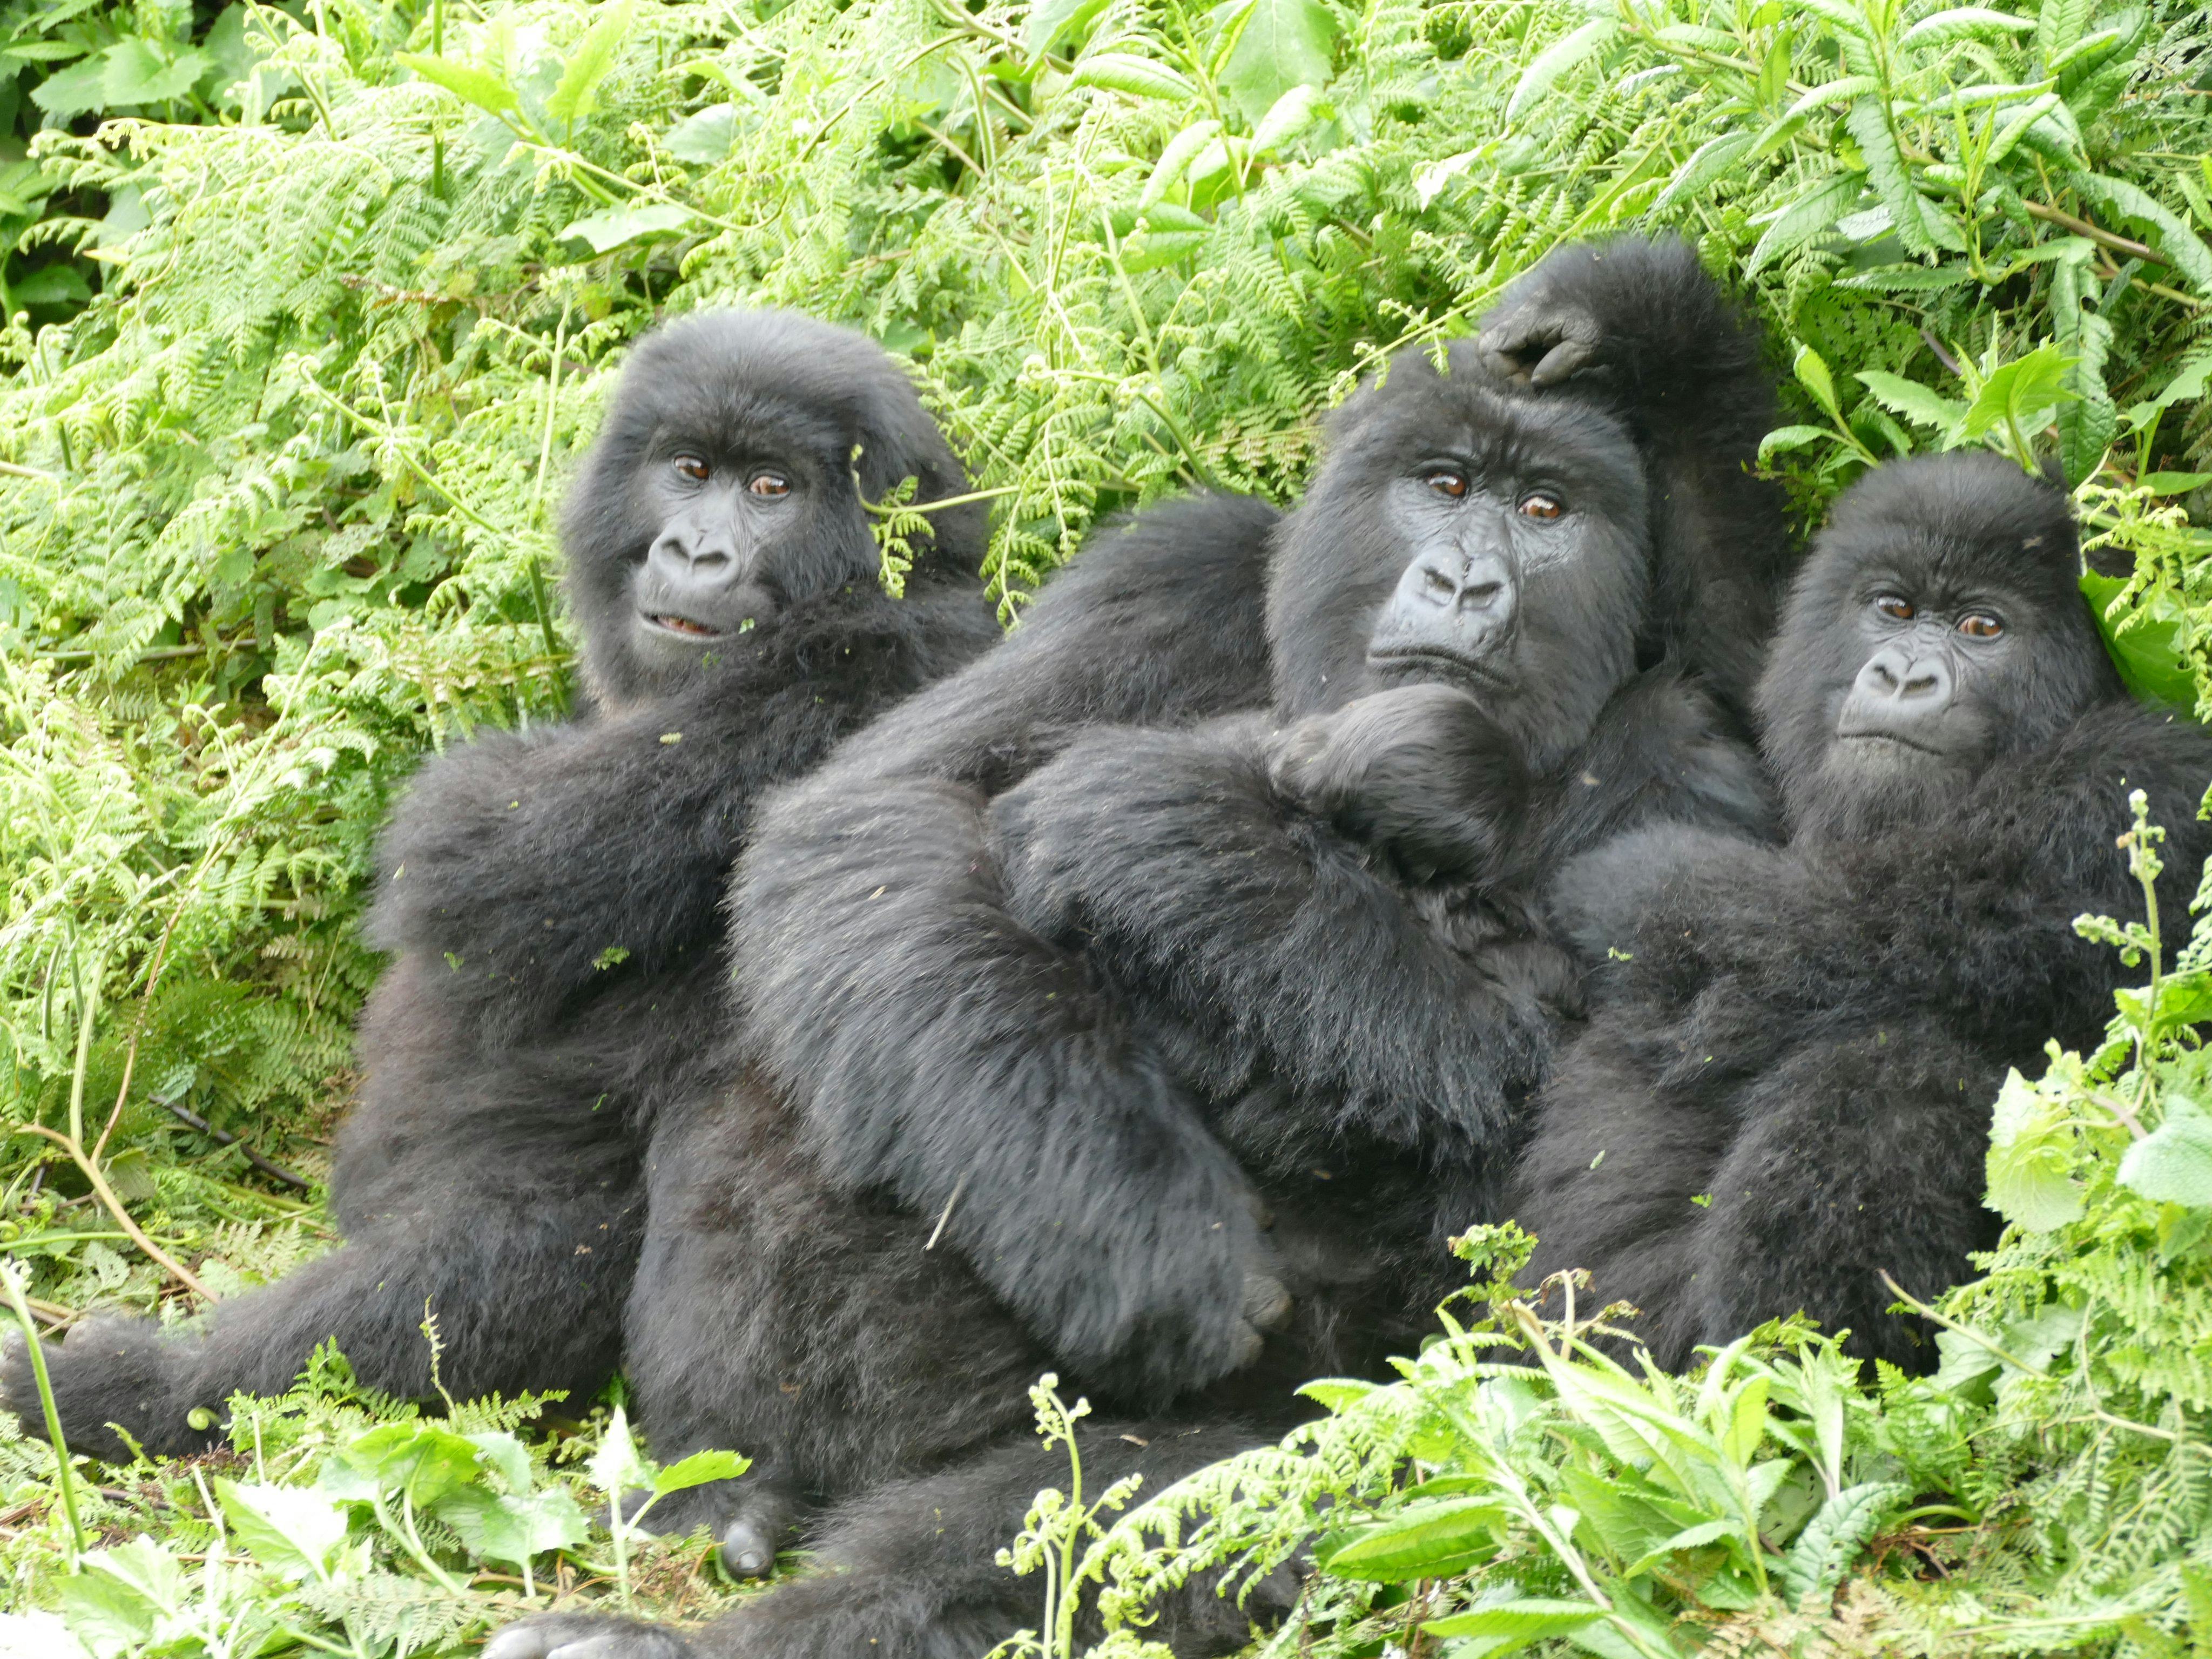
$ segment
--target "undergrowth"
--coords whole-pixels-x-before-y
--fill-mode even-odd
[[[1808,518],[1880,456],[1984,444],[2063,470],[2092,532],[2088,588],[2138,691],[2211,714],[2212,21],[2191,0],[1948,7],[1937,0],[446,0],[110,8],[31,0],[8,9],[14,131],[36,135],[0,180],[11,313],[0,333],[0,1239],[44,1329],[105,1307],[181,1317],[319,1247],[325,1126],[349,1086],[350,1023],[378,963],[356,937],[371,835],[425,750],[568,710],[573,634],[558,602],[553,509],[625,342],[667,312],[721,303],[793,305],[867,330],[906,359],[996,506],[986,575],[1006,618],[1103,515],[1198,483],[1295,498],[1324,414],[1394,349],[1447,338],[1558,241],[1624,228],[1678,228],[1765,318],[1791,406],[1767,451]],[[2202,1517],[2193,1398],[2172,1392],[2204,1363],[2200,1236],[2118,1182],[2099,1091],[2144,1089],[2143,1126],[2193,1087],[2193,1054],[2163,1036],[2144,1069],[2055,1069],[2007,1094],[2008,1114],[2064,1126],[2036,1156],[2074,1170],[2082,1214],[2012,1238],[1951,1314],[2040,1369],[1986,1365],[1943,1418],[1926,1382],[1852,1396],[1846,1462],[1799,1459],[1788,1492],[1935,1476],[1934,1452],[1870,1449],[1926,1419],[1966,1462],[1939,1481],[1957,1528],[1883,1509],[1883,1559],[1936,1561],[2010,1630],[2028,1601],[2088,1608],[2103,1580],[2063,1579],[2166,1474],[2158,1512]],[[195,1618],[279,1566],[173,1468],[80,1492],[87,1526],[169,1540]],[[23,1605],[52,1610],[75,1547],[41,1449],[0,1444],[0,1557]],[[1572,1416],[1547,1371],[1501,1380],[1465,1373],[1513,1468],[1555,1508]],[[1755,1462],[1782,1455],[1788,1367],[1821,1367],[1818,1342],[1769,1333],[1721,1370],[1726,1389],[1767,1375]],[[349,1508],[343,1546],[418,1586],[437,1578],[374,1517]],[[1500,1547],[1534,1598],[1574,1597],[1512,1521]],[[1560,1534],[1614,1581],[1711,1583]],[[2067,1347],[2003,1334],[2061,1306],[2085,1312]],[[2154,1651],[2175,1602],[2133,1635],[2084,1615],[2063,1629]],[[1398,1604],[1331,1578],[1343,1632]],[[482,1553],[433,1531],[427,1559],[449,1577]],[[1694,1547],[1758,1562],[1742,1517]],[[1848,1595],[1941,1599],[1896,1571]],[[1440,1344],[1421,1366],[1476,1365],[1473,1335]],[[325,1618],[270,1650],[356,1640]],[[460,1630],[391,1638],[386,1651],[450,1649]],[[1751,1613],[1697,1602],[1740,1648]],[[314,1458],[267,1473],[256,1484],[320,1482]],[[495,1459],[462,1484],[517,1497]],[[539,1551],[535,1589],[573,1553]],[[161,1504],[106,1509],[150,1482]],[[1346,1424],[1397,1407],[1344,1401]]]

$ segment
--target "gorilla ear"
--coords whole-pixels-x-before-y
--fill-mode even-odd
[[[858,475],[862,498],[871,503],[880,502],[909,477],[919,481],[914,500],[920,504],[968,493],[969,476],[903,372],[886,363],[882,374],[866,387],[860,410]],[[981,561],[988,535],[988,506],[975,501],[930,515],[931,544],[950,563],[968,564]]]

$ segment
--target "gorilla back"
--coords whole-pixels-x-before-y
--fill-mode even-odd
[[[380,847],[371,936],[396,958],[372,995],[361,1032],[364,1085],[337,1144],[332,1191],[346,1244],[274,1285],[218,1307],[204,1333],[163,1338],[147,1322],[98,1322],[76,1330],[49,1361],[72,1447],[120,1455],[114,1421],[156,1453],[196,1449],[211,1438],[186,1419],[239,1390],[281,1392],[319,1343],[335,1338],[364,1383],[404,1397],[431,1392],[426,1312],[444,1343],[441,1382],[454,1394],[595,1389],[614,1365],[641,1219],[640,1170],[658,1102],[697,1097],[721,1021],[720,889],[765,787],[804,770],[878,711],[976,654],[998,635],[976,581],[985,520],[975,502],[941,509],[898,601],[882,593],[866,506],[914,476],[921,502],[962,495],[965,476],[902,371],[866,339],[793,314],[708,314],[673,324],[639,346],[570,496],[564,523],[569,605],[581,629],[589,717],[526,735],[491,734],[429,763],[401,804]],[[9,1404],[39,1420],[21,1350],[6,1371]]]
[[[1990,1103],[2010,1066],[2034,1068],[2048,1039],[2081,1048],[2099,1040],[2126,972],[2116,954],[2074,933],[2077,915],[2132,915],[2142,901],[2114,838],[2130,828],[2129,791],[2141,788],[2166,833],[2166,903],[2185,902],[2212,842],[2196,810],[2212,771],[2212,735],[2125,697],[2079,591],[2080,552],[2064,496],[1991,454],[1957,454],[1880,468],[1844,496],[1796,586],[1759,697],[1766,751],[1781,781],[1791,842],[1779,851],[1674,830],[1629,837],[1571,869],[1558,901],[1564,921],[1588,950],[1626,951],[1597,981],[1602,1005],[1547,1091],[1513,1212],[1540,1241],[1532,1275],[1586,1267],[1597,1296],[1644,1310],[1634,1333],[1666,1366],[1799,1308],[1851,1334],[1851,1351],[1916,1368],[1935,1358],[1917,1326],[1891,1316],[1884,1272],[1922,1297],[1960,1279],[2000,1224],[1982,1203]]]

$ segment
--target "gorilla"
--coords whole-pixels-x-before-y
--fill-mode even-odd
[[[1418,1335],[1450,1280],[1443,1235],[1492,1211],[1516,1113],[1576,1000],[1576,966],[1545,933],[1543,888],[1571,854],[1656,817],[1756,836],[1770,821],[1762,781],[1723,708],[1684,671],[1710,664],[1723,696],[1749,684],[1785,539],[1773,494],[1746,472],[1770,404],[1757,342],[1679,243],[1565,250],[1509,292],[1483,341],[1403,359],[1340,414],[1311,495],[1275,534],[1265,608],[1273,706],[1216,720],[1058,731],[1017,753],[989,737],[999,710],[1035,704],[1016,641],[886,718],[771,805],[733,884],[732,959],[757,1062],[720,1112],[693,1115],[681,1158],[656,1156],[647,1247],[630,1310],[629,1374],[656,1444],[731,1443],[757,1454],[769,1501],[847,1495],[889,1472],[902,1477],[834,1510],[811,1540],[832,1572],[787,1585],[694,1636],[582,1615],[534,1619],[495,1637],[487,1659],[649,1659],[688,1653],[940,1655],[981,1651],[1020,1623],[1034,1593],[989,1563],[1053,1466],[1021,1432],[1024,1385],[1048,1362],[1147,1419],[1085,1436],[1085,1477],[1170,1479],[1287,1423],[1294,1384],[1323,1370],[1371,1372]],[[1244,1616],[1200,1589],[1167,1609],[1159,1634],[1190,1653],[1238,1644]],[[757,1510],[732,1529],[758,1544]]]
[[[1923,1298],[1968,1275],[1970,1253],[1994,1244],[2001,1222],[1982,1205],[1991,1100],[2009,1066],[2033,1067],[2050,1038],[2078,1049],[2099,1042],[2126,975],[2114,952],[2074,933],[2079,914],[2135,915],[2141,895],[2113,839],[2130,826],[2130,790],[2142,789],[2169,837],[2161,884],[2178,915],[2212,845],[2197,809],[2212,772],[2212,734],[2127,699],[2079,590],[2080,552],[2065,496],[1991,453],[1961,453],[1884,465],[1844,495],[1796,582],[1758,699],[1765,752],[1780,781],[1790,837],[1779,849],[1668,824],[1620,838],[1571,865],[1554,895],[1560,924],[1588,951],[1620,953],[1592,981],[1598,1008],[1546,1089],[1510,1210],[1540,1241],[1528,1279],[1583,1267],[1601,1303],[1624,1299],[1643,1310],[1630,1335],[1664,1367],[1799,1309],[1849,1336],[1850,1352],[1918,1370],[1934,1360],[1919,1322],[1893,1316],[1881,1272]]]
[[[319,1344],[335,1338],[362,1382],[404,1398],[433,1392],[425,1313],[436,1318],[443,1388],[460,1396],[556,1389],[586,1396],[613,1370],[643,1217],[641,1168],[660,1104],[696,1097],[724,1003],[717,902],[766,786],[803,770],[878,710],[976,655],[999,635],[977,580],[986,520],[975,501],[939,510],[900,600],[884,596],[864,505],[913,476],[923,502],[963,495],[965,475],[902,371],[868,340],[793,313],[707,313],[672,324],[639,345],[569,497],[562,531],[591,716],[525,735],[489,734],[429,763],[382,837],[370,936],[396,957],[369,999],[359,1038],[365,1081],[335,1150],[332,1195],[346,1243],[273,1285],[220,1305],[198,1334],[165,1334],[149,1321],[88,1322],[48,1359],[70,1445],[111,1460],[129,1455],[112,1422],[156,1454],[204,1449],[221,1432],[208,1425],[232,1392],[283,1393]],[[34,1431],[42,1424],[26,1352],[17,1347],[6,1370],[6,1401]]]

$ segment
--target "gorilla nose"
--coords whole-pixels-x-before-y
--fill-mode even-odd
[[[733,538],[725,528],[679,525],[666,527],[649,547],[648,560],[660,575],[678,589],[696,592],[726,587],[738,579],[741,563]]]
[[[1423,561],[1419,590],[1427,602],[1471,621],[1501,624],[1510,619],[1518,597],[1510,571],[1502,561],[1486,556],[1461,556],[1438,555]]]
[[[1948,665],[1939,656],[1916,656],[1902,649],[1892,648],[1879,652],[1862,668],[1856,690],[1862,696],[1900,707],[1939,708],[1949,703],[1954,686]]]

